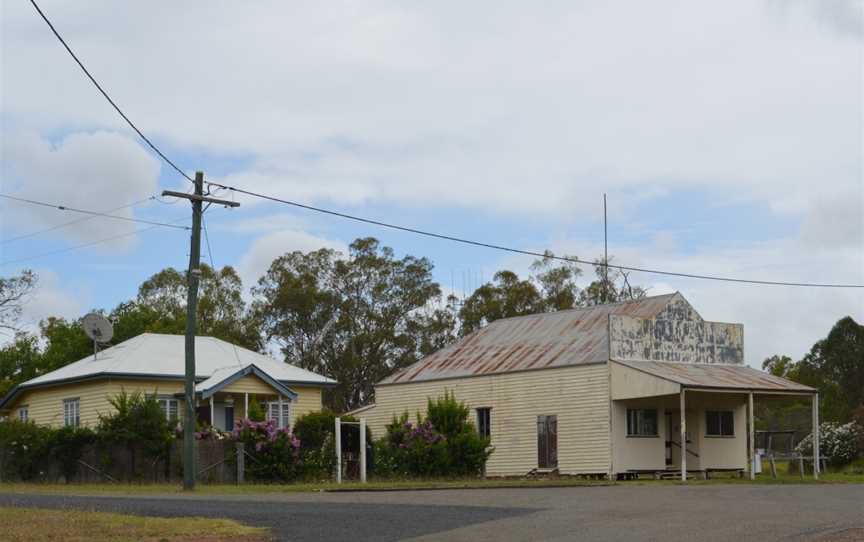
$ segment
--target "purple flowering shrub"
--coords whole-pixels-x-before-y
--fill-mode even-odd
[[[443,397],[428,401],[426,418],[418,413],[416,423],[411,422],[407,412],[387,425],[387,435],[375,443],[375,468],[377,474],[416,477],[440,477],[469,476],[482,474],[485,464],[492,452],[489,440],[480,436],[472,423],[468,421],[470,410],[450,393],[445,392]]]
[[[288,428],[278,428],[275,420],[258,422],[245,418],[237,422],[230,436],[235,440],[243,443],[250,456],[246,462],[246,471],[250,478],[260,480],[273,480],[290,481],[296,478],[300,472],[301,461],[300,456],[301,442],[291,432]]]

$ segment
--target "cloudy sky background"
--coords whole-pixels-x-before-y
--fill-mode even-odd
[[[204,170],[207,179],[372,218],[530,250],[548,249],[589,259],[602,255],[602,193],[609,193],[609,251],[624,265],[770,280],[864,284],[864,0],[700,2],[561,2],[533,12],[520,3],[290,2],[128,3],[43,0],[40,4],[79,56],[141,129],[186,171]],[[90,84],[27,2],[2,2],[0,103],[3,193],[151,220],[177,220],[189,216],[188,205],[145,200],[163,189],[188,189],[188,183],[148,151]],[[58,252],[144,227],[100,218],[18,241],[3,241],[80,217],[0,200],[0,271],[5,276],[30,267],[40,275],[42,286],[25,313],[30,325],[51,314],[75,318],[92,308],[110,308],[133,295],[142,280],[165,266],[186,267],[188,239],[183,231],[155,229],[72,251]],[[211,209],[206,217],[214,264],[237,266],[247,286],[254,283],[273,258],[287,251],[346,246],[354,237],[373,235],[402,253],[432,258],[440,284],[458,291],[474,287],[503,267],[526,273],[532,259],[393,232],[244,197],[238,210]],[[845,314],[864,322],[864,291],[753,286],[633,274],[630,279],[658,294],[679,289],[706,319],[744,323],[747,361],[755,366],[774,352],[800,357]]]

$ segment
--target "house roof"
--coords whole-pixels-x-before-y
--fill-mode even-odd
[[[20,392],[31,388],[102,377],[158,378],[181,379],[185,376],[185,336],[179,335],[144,333],[99,352],[95,359],[93,355],[18,385],[0,401],[0,408]],[[196,358],[196,379],[205,380],[221,370],[233,373],[251,365],[283,385],[296,384],[311,386],[331,386],[336,384],[335,380],[212,337],[200,337],[195,338]]]
[[[378,384],[389,384],[470,376],[602,362],[609,360],[608,319],[611,314],[648,318],[656,316],[679,293],[648,297],[637,300],[555,312],[508,318],[497,320],[383,380]]]
[[[195,389],[196,393],[200,393],[202,399],[206,399],[236,381],[248,375],[255,375],[283,395],[287,396],[293,400],[298,395],[280,382],[276,380],[253,364],[248,364],[239,367],[234,365],[225,367],[218,369],[208,378],[196,384]]]
[[[724,389],[764,391],[809,392],[818,391],[813,388],[743,365],[709,364],[701,364],[670,362],[642,361],[629,362],[614,360],[615,362],[665,380],[677,383],[686,388]]]

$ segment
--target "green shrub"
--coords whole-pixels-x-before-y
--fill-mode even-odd
[[[859,441],[864,433],[864,429],[854,421],[844,424],[833,422],[825,422],[820,425],[820,454],[833,466],[843,466],[852,462],[858,455],[858,449]],[[812,457],[813,453],[812,432],[796,446],[796,452],[806,456]]]
[[[37,425],[31,421],[24,422],[13,419],[0,422],[0,461],[2,465],[4,479],[13,479],[26,481],[43,478],[46,459],[49,455],[52,432],[50,428]]]
[[[79,466],[78,462],[81,458],[85,447],[96,442],[97,436],[95,432],[85,427],[65,427],[51,431],[48,441],[48,450],[52,457],[56,459],[67,482],[73,478],[78,471]]]
[[[263,408],[255,397],[253,396],[249,402],[249,409],[246,417],[251,421],[262,422],[265,420],[265,412]]]
[[[246,450],[253,459],[245,463],[246,471],[251,479],[262,481],[293,481],[300,474],[300,441],[286,428],[278,429],[274,420],[263,422],[256,422],[247,418],[240,421],[232,433],[233,438],[243,443]]]
[[[451,393],[446,392],[442,398],[428,400],[426,418],[418,413],[416,424],[410,422],[407,411],[400,417],[395,417],[387,427],[387,434],[374,444],[375,474],[415,477],[445,477],[478,475],[483,473],[485,464],[492,452],[489,440],[480,436],[472,423],[468,421],[470,410]]]
[[[303,466],[304,476],[309,479],[329,478],[336,468],[335,445],[335,422],[336,414],[327,410],[308,413],[300,417],[295,421],[293,431],[301,443],[300,452]],[[359,452],[359,432],[356,425],[341,425],[341,443],[343,451]],[[357,418],[349,415],[343,415],[339,418],[344,422],[358,422]],[[371,446],[372,440],[371,432],[367,426],[367,441]]]
[[[116,411],[108,415],[100,415],[97,427],[97,435],[102,442],[124,445],[128,447],[134,456],[134,448],[140,447],[149,458],[153,459],[167,455],[174,436],[172,424],[168,421],[155,395],[146,396],[138,392],[131,394],[122,391],[108,400]]]

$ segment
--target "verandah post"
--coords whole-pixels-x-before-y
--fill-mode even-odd
[[[748,454],[749,476],[750,480],[755,480],[755,438],[754,413],[753,392],[748,392],[748,424],[749,428],[748,449]]]
[[[685,402],[685,388],[682,387],[680,391],[680,423],[681,465],[681,478],[682,482],[686,482],[686,474],[687,470],[686,461],[687,460],[686,455],[687,448],[686,439],[686,425]]]

